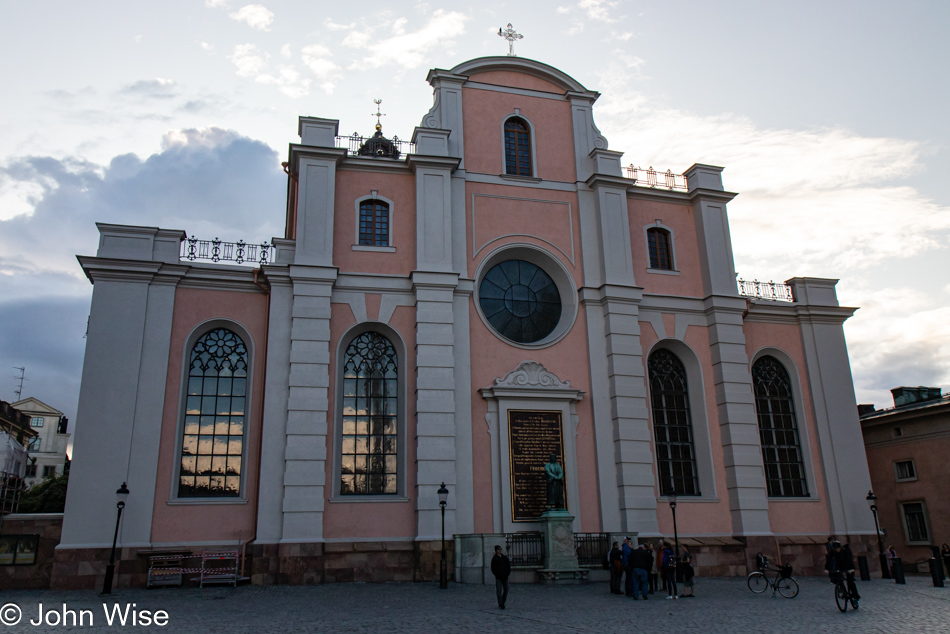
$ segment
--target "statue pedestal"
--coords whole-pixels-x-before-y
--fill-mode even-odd
[[[544,568],[538,571],[538,582],[549,585],[574,584],[586,581],[589,571],[579,567],[575,548],[573,526],[574,517],[565,510],[548,510],[543,513],[540,519],[541,531],[544,537]]]

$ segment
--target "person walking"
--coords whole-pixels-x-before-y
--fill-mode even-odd
[[[663,548],[661,570],[668,594],[667,599],[678,599],[675,572],[676,568],[675,555],[673,550],[669,543],[664,543]]]
[[[658,554],[654,545],[651,543],[647,545],[652,559],[652,563],[650,568],[648,577],[649,585],[649,593],[652,594],[656,591],[658,583],[658,575],[659,571],[658,564],[659,552]]]
[[[642,544],[633,551],[630,558],[631,562],[631,569],[634,581],[633,592],[633,599],[638,600],[638,594],[642,594],[644,600],[648,600],[648,579],[649,571],[653,564],[653,556],[652,551]]]
[[[634,588],[633,571],[631,559],[633,551],[633,545],[631,537],[625,537],[623,541],[622,550],[622,559],[625,576],[624,579],[624,594],[628,597],[634,597]]]
[[[898,558],[897,552],[893,545],[889,545],[885,552],[886,552],[887,564],[889,571],[893,579],[894,573],[894,559]]]
[[[620,588],[623,571],[623,554],[619,546],[618,542],[613,542],[609,557],[610,585],[610,590],[612,594],[622,595],[623,593]]]
[[[679,596],[684,597],[694,598],[695,572],[692,562],[692,556],[685,544],[681,549],[680,558],[680,565],[682,568],[682,573],[683,593]]]
[[[950,545],[943,543],[941,550],[941,554],[944,564],[944,569],[945,577],[950,575]]]
[[[494,555],[491,561],[491,571],[496,579],[496,592],[499,608],[504,611],[509,590],[509,578],[511,570],[510,562],[507,556],[504,556],[501,545],[496,545],[494,551]]]

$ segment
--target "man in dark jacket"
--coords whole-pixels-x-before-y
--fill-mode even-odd
[[[644,600],[648,599],[648,575],[653,563],[653,553],[642,544],[638,548],[633,551],[630,557],[630,561],[633,577],[633,597],[635,601],[638,597],[637,595],[641,593]]]
[[[618,542],[613,542],[611,550],[609,554],[610,584],[610,590],[612,594],[617,594],[622,595],[621,584],[623,573],[623,554],[619,546]]]
[[[625,537],[623,541],[622,549],[622,561],[625,575],[624,580],[624,592],[627,597],[635,597],[634,591],[633,570],[631,563],[631,556],[634,549],[633,540],[629,537]]]
[[[496,545],[493,557],[491,561],[491,571],[496,579],[496,592],[499,608],[504,610],[509,588],[509,578],[511,570],[509,559],[503,553],[501,545]]]
[[[840,541],[834,541],[832,545],[833,547],[833,553],[831,557],[829,574],[838,573],[846,576],[848,592],[855,600],[859,600],[860,598],[855,582],[854,573],[854,561],[852,553],[847,545],[843,549]]]

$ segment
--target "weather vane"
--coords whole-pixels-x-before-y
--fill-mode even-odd
[[[519,40],[523,38],[523,35],[517,33],[513,28],[511,23],[508,23],[506,29],[499,28],[498,35],[508,40],[509,48],[508,56],[513,57],[517,55],[513,51],[513,45],[515,40]]]
[[[380,120],[381,116],[387,116],[380,111],[380,105],[383,101],[380,99],[375,99],[373,100],[377,107],[377,113],[370,114],[372,116],[376,116],[377,120],[376,129],[381,131],[381,122]]]

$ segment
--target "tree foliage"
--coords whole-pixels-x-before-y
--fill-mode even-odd
[[[21,494],[18,513],[59,513],[64,512],[68,480],[68,472],[59,475],[47,478],[31,487]]]

